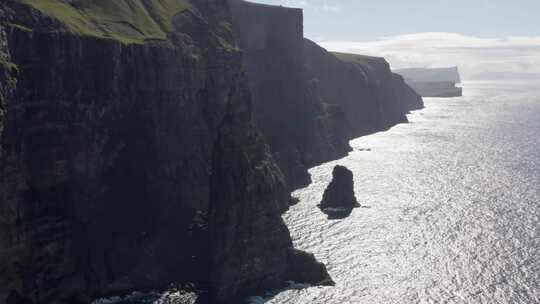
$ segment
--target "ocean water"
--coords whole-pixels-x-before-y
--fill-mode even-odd
[[[309,170],[314,181],[311,185],[294,193],[301,201],[284,216],[297,247],[314,253],[319,260],[325,263],[336,283],[336,287],[317,287],[284,291],[265,302],[274,304],[297,303],[359,304],[364,303],[540,303],[540,83],[515,82],[472,82],[464,84],[464,97],[447,99],[425,98],[426,109],[410,113],[410,124],[399,125],[387,131],[356,139],[351,142],[354,151],[344,158]],[[316,206],[321,200],[323,191],[330,181],[332,168],[335,164],[345,165],[354,172],[355,193],[363,208],[355,209],[347,219],[330,220]]]

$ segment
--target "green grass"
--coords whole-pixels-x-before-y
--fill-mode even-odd
[[[229,52],[234,52],[239,50],[236,46],[234,41],[233,38],[233,32],[232,25],[228,22],[224,21],[219,23],[216,30],[216,36],[219,42],[223,49]]]
[[[363,55],[354,54],[346,53],[333,52],[333,53],[336,57],[342,61],[347,62],[356,63],[364,65],[368,65],[374,62],[375,61],[380,61],[381,59],[382,58]]]
[[[64,0],[18,0],[62,22],[70,32],[77,34],[117,40],[127,44],[132,43],[143,43],[150,40],[166,40],[168,33],[172,31],[172,19],[175,15],[191,8],[190,0],[74,0],[71,5]]]
[[[16,70],[18,71],[19,69],[17,65],[9,61],[8,61],[4,58],[0,57],[0,65],[8,70]]]
[[[227,51],[230,52],[238,51],[239,49],[229,41],[221,36],[217,36],[217,38],[222,48]]]
[[[8,23],[9,26],[20,29],[20,30],[28,32],[32,32],[32,29],[29,28],[21,25],[12,23]]]

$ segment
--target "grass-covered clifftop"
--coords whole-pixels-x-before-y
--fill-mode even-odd
[[[124,43],[143,43],[150,40],[165,40],[172,29],[172,18],[179,13],[191,9],[191,0],[18,0],[18,2],[28,5],[58,20],[65,25],[68,30],[76,34],[119,40]]]
[[[380,57],[369,56],[349,53],[332,52],[332,54],[342,61],[351,63],[355,63],[367,66],[374,65],[372,64],[377,63],[386,62],[384,58]]]

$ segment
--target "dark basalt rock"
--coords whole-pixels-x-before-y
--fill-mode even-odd
[[[244,52],[243,63],[247,78],[253,97],[254,119],[255,123],[261,131],[285,177],[288,184],[294,189],[307,185],[311,182],[307,169],[328,160],[346,155],[350,151],[347,121],[343,110],[335,105],[327,105],[320,100],[316,83],[308,81],[305,76],[305,60],[303,34],[303,17],[302,10],[277,6],[264,5],[240,0],[229,0],[233,18],[233,28],[240,47]]]
[[[294,249],[289,252],[289,273],[288,275],[289,279],[295,282],[326,286],[333,286],[336,284],[329,275],[325,265],[317,261],[316,260],[313,254]]]
[[[10,301],[30,301],[34,303],[89,303],[94,297],[140,290],[158,290],[173,283],[209,287],[215,301],[234,303],[234,298],[281,286],[288,280],[315,284],[331,284],[326,268],[311,255],[294,249],[288,230],[280,216],[291,203],[285,179],[294,187],[310,183],[307,168],[349,152],[348,138],[404,121],[406,106],[397,106],[388,65],[383,59],[370,59],[368,64],[342,62],[326,51],[315,50],[313,61],[305,60],[301,10],[238,3],[234,24],[244,53],[235,47],[229,8],[225,0],[191,1],[190,8],[173,17],[166,39],[139,40],[138,44],[77,31],[46,13],[17,0],[0,1],[0,303],[11,295]],[[345,88],[324,78],[326,60],[317,61],[318,55],[331,57],[330,64],[343,78]],[[270,146],[270,151],[251,122],[251,104],[242,68],[243,63],[254,98],[254,119]],[[76,10],[82,1],[55,0]],[[342,104],[338,90],[356,94]],[[146,1],[136,9],[147,8],[156,1]],[[85,0],[99,5],[104,2]]]
[[[226,292],[215,292],[221,300],[287,279],[290,252],[293,248],[289,233],[280,216],[289,206],[289,193],[273,160],[268,154],[261,138],[245,117],[251,109],[247,93],[237,94],[243,86],[241,52],[234,47],[228,5],[222,0],[192,1],[191,8],[173,18],[168,39],[133,44],[72,32],[62,22],[19,1],[0,1],[0,303],[18,296],[34,303],[89,303],[96,297],[125,294],[135,290],[159,290],[174,284],[196,283],[197,288],[206,287],[212,273],[220,273],[220,278],[241,275],[240,283]],[[210,186],[210,174],[231,163],[232,181],[243,180],[245,189],[219,187],[222,179],[215,178]],[[215,257],[225,268],[211,270],[210,227],[225,234],[215,236],[216,246],[224,244],[224,251],[215,246]],[[210,198],[226,198],[237,192],[239,200],[223,199],[209,217]],[[231,112],[242,113],[240,123],[232,126],[222,121]],[[227,290],[231,283],[222,279],[212,282],[211,290]],[[229,151],[229,146],[245,153],[240,156]],[[250,236],[250,241],[242,247],[244,236]],[[231,104],[231,95],[241,100]],[[57,0],[71,6],[73,1]],[[247,271],[237,265],[250,265]],[[145,8],[156,1],[145,1]],[[262,278],[261,273],[276,275]],[[234,243],[232,254],[227,249]]]
[[[353,209],[361,205],[358,203],[354,193],[354,187],[353,174],[350,170],[343,166],[334,166],[332,174],[332,180],[326,189],[323,195],[323,198],[319,206],[323,211],[330,212],[336,212]]]
[[[32,301],[21,296],[17,292],[13,290],[7,297],[5,300],[5,304],[33,304],[33,302]]]
[[[259,127],[286,179],[291,188],[298,188],[311,183],[307,169],[327,161],[345,156],[350,150],[349,139],[386,129],[398,123],[407,122],[406,113],[423,102],[414,92],[407,91],[403,82],[394,81],[389,65],[383,58],[362,56],[362,60],[342,60],[309,40],[303,38],[302,11],[298,9],[258,4],[240,0],[228,0],[231,7],[234,32],[240,47],[244,51],[243,64],[253,97],[255,123]]]
[[[281,213],[287,208],[290,199],[282,173],[275,164],[266,145],[258,132],[251,124],[251,106],[249,102],[249,91],[245,88],[238,88],[231,100],[230,111],[223,123],[214,149],[211,181],[210,222],[212,262],[212,298],[219,303],[234,303],[229,299],[258,294],[268,290],[285,287],[287,281],[292,280],[302,283],[315,284],[327,284],[332,282],[324,265],[316,261],[314,256],[294,249],[288,230],[281,217]]]

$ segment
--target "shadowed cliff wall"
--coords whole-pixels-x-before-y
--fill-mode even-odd
[[[350,130],[349,139],[355,137],[363,135],[381,129],[385,123],[385,113],[383,105],[380,100],[376,95],[377,91],[373,84],[373,72],[360,65],[354,65],[343,61],[308,39],[304,39],[304,43],[306,78],[317,83],[321,99],[325,103],[332,104],[336,104],[343,108],[346,114]]]
[[[348,142],[352,138],[385,129],[407,120],[405,114],[413,108],[409,104],[422,102],[420,97],[410,93],[403,82],[394,77],[387,62],[382,58],[362,56],[346,60],[339,58],[303,37],[302,11],[298,9],[258,4],[240,0],[229,0],[233,17],[233,27],[239,46],[244,52],[243,63],[253,95],[255,123],[259,126],[288,182],[294,189],[308,184],[310,179],[307,169],[320,163],[344,156],[350,149]]]
[[[91,28],[70,27],[71,16],[59,7],[77,14],[77,7],[65,0],[50,0],[59,6],[36,7],[9,0],[0,2],[0,127],[0,254],[0,303],[8,297],[12,304],[21,296],[32,303],[89,303],[94,296],[166,287],[171,283],[194,282],[208,288],[225,303],[229,297],[257,291],[296,277],[288,260],[275,263],[274,254],[292,256],[292,242],[280,216],[288,203],[286,188],[271,157],[254,153],[266,149],[264,142],[243,140],[245,134],[256,133],[246,112],[251,110],[249,93],[235,94],[244,84],[241,68],[241,53],[237,50],[230,29],[230,16],[226,2],[219,0],[193,1],[188,8],[173,16],[166,39],[147,39],[136,33],[121,31],[123,41],[108,32],[91,32],[94,20],[77,25]],[[225,293],[217,292],[235,283],[211,279],[211,272],[226,276],[235,269],[219,269],[209,262],[218,256],[247,266],[261,260],[274,275],[270,283],[264,272],[244,271],[242,281],[257,283],[235,286]],[[233,202],[223,199],[232,190],[225,187],[227,181],[245,180],[247,188],[253,186],[247,174],[259,167],[263,162],[266,173],[256,179],[257,183],[273,185],[262,194],[254,193]],[[217,140],[218,134],[231,129],[229,121],[239,123],[227,137],[241,144],[242,156],[259,160],[233,164],[227,171],[221,171],[220,152],[227,144]],[[311,257],[306,264],[320,270],[321,277],[312,276],[306,283],[326,280],[326,269]],[[228,213],[250,208],[256,202],[258,213],[238,219]],[[258,214],[265,214],[267,225],[252,233]],[[227,250],[240,251],[250,249],[254,254],[247,256],[233,256],[222,253]],[[252,234],[247,248],[232,231]],[[150,9],[155,2],[143,0],[137,9]],[[90,6],[112,3],[87,1]],[[220,243],[233,244],[224,248],[211,245]],[[211,171],[222,172],[216,176],[210,181]],[[218,218],[231,218],[221,225]],[[271,245],[272,252],[260,250]],[[123,14],[111,7],[109,12]],[[224,234],[210,237],[220,230]]]
[[[254,118],[268,143],[289,184],[295,188],[310,183],[310,178],[307,172],[308,168],[329,159],[345,154],[348,150],[347,138],[337,134],[339,129],[345,129],[338,119],[342,114],[339,109],[327,109],[320,101],[315,87],[304,80],[303,14],[301,10],[276,6],[262,5],[239,0],[229,0],[233,16],[233,27],[240,47],[244,53],[244,66],[253,95],[254,105]]]

